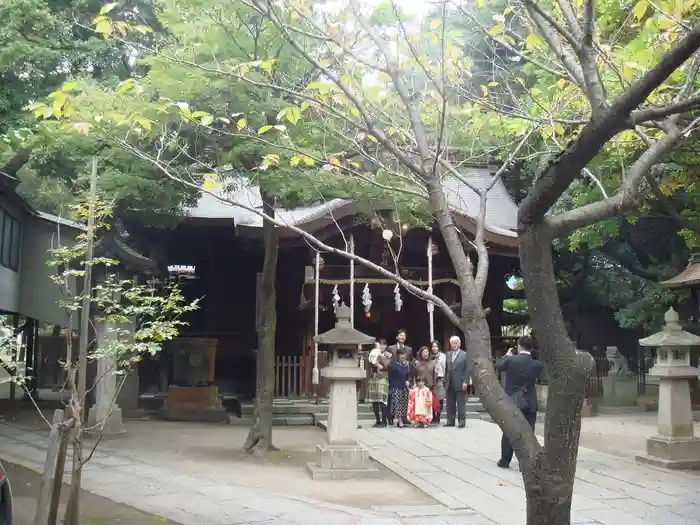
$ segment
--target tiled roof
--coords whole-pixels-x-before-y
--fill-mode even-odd
[[[517,237],[516,231],[517,217],[517,206],[510,197],[502,181],[499,180],[489,192],[487,201],[486,222],[486,229],[495,234],[513,238]],[[262,218],[256,213],[220,200],[209,194],[202,194],[196,206],[188,212],[190,217],[201,219],[230,219],[236,227],[242,226],[255,228],[262,226]],[[330,217],[352,203],[348,199],[334,199],[326,202],[290,210],[284,209],[276,209],[277,218],[287,224],[301,227],[313,221]],[[455,211],[472,218],[478,216],[480,203],[478,195],[467,186],[455,178],[447,177],[443,183],[448,203]],[[257,210],[262,210],[262,202],[258,186],[237,184],[235,188],[228,192],[228,199]],[[485,187],[491,179],[492,172],[486,168],[469,168],[463,171],[465,178],[476,187]],[[220,190],[220,195],[226,194],[225,190]]]

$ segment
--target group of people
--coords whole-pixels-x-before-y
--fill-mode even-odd
[[[406,330],[398,330],[396,343],[388,347],[385,339],[378,340],[368,358],[373,373],[369,380],[365,402],[371,402],[376,420],[375,427],[384,427],[395,424],[398,428],[408,425],[423,427],[441,422],[442,412],[446,413],[446,425],[464,427],[466,422],[466,401],[470,385],[469,364],[466,351],[461,348],[461,339],[456,336],[450,338],[450,353],[443,352],[439,341],[434,341],[428,346],[421,346],[414,356],[412,348],[406,344]]]
[[[385,339],[378,340],[368,359],[372,370],[365,401],[371,402],[376,420],[375,427],[384,427],[395,424],[398,428],[410,425],[423,428],[431,424],[440,424],[443,410],[447,416],[445,426],[464,428],[466,423],[466,399],[471,388],[470,373],[470,364],[460,338],[456,336],[450,337],[450,348],[447,353],[443,352],[438,341],[433,341],[430,346],[421,346],[414,357],[412,348],[406,345],[406,330],[398,330],[396,344],[388,346]],[[537,400],[535,384],[543,368],[542,363],[532,355],[535,349],[534,338],[524,335],[518,341],[517,348],[512,348],[495,363],[495,368],[506,374],[505,390],[534,430],[537,414]],[[513,457],[513,447],[504,434],[501,443],[501,456],[497,464],[500,468],[508,468]]]

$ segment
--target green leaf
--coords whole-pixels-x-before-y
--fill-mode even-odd
[[[209,192],[214,191],[219,188],[218,178],[216,174],[212,173],[208,173],[203,176],[203,180],[202,189]]]
[[[192,113],[190,109],[189,104],[186,102],[178,102],[177,105],[178,106],[180,110],[182,115],[187,119],[191,119],[192,117]]]
[[[129,78],[119,84],[116,90],[116,94],[120,94],[125,92],[133,88],[134,86],[134,80],[133,78]]]
[[[112,23],[108,20],[103,20],[96,24],[94,31],[99,34],[107,35],[111,35],[113,31],[113,27]]]
[[[274,127],[270,125],[265,125],[267,126],[263,126],[258,130],[258,134],[263,134],[272,129]]]
[[[282,132],[286,131],[287,127],[284,125],[279,124],[274,126],[273,125],[274,129],[275,129]]]
[[[526,38],[525,42],[528,49],[533,49],[541,47],[544,43],[543,39],[538,35],[534,33],[530,33]]]
[[[272,59],[268,59],[260,61],[259,66],[262,70],[271,75],[272,69],[277,59],[273,58]]]
[[[243,130],[246,126],[247,124],[247,120],[244,118],[242,118],[238,120],[236,125],[237,127],[238,132],[239,131]]]
[[[203,116],[200,121],[203,126],[209,126],[213,123],[214,119],[215,118],[211,115],[207,114],[208,115]]]
[[[490,28],[488,32],[490,35],[495,36],[502,34],[505,30],[505,26],[502,24],[497,24]]]
[[[301,112],[299,108],[297,107],[289,107],[285,115],[287,120],[287,121],[294,125],[300,120],[301,116]]]
[[[118,2],[114,2],[112,3],[105,4],[100,10],[99,13],[101,15],[105,15],[109,13],[118,6]]]
[[[434,30],[438,29],[441,25],[441,20],[439,19],[433,19],[430,23],[430,29]]]
[[[151,131],[153,122],[148,119],[142,118],[136,120],[136,124],[137,124],[143,128],[148,131]]]
[[[69,92],[74,90],[78,87],[78,82],[74,81],[70,81],[66,83],[61,87],[61,91],[65,92]]]
[[[632,12],[633,16],[636,20],[640,20],[645,14],[647,10],[649,5],[647,0],[640,0],[635,6]]]

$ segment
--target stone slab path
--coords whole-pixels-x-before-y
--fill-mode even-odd
[[[438,427],[423,429],[364,429],[360,431],[361,440],[370,450],[372,457],[452,510],[469,509],[500,525],[525,523],[525,497],[522,478],[515,461],[508,470],[498,468],[495,463],[499,456],[501,432],[495,424],[472,419],[464,429]],[[580,450],[572,509],[572,524],[633,525],[700,525],[700,476],[654,468],[582,448]]]
[[[84,488],[103,497],[188,525],[237,525],[242,524],[299,525],[516,525],[524,523],[525,500],[520,473],[514,469],[507,471],[495,467],[500,435],[498,428],[491,423],[471,420],[466,429],[441,428],[419,429],[364,429],[360,431],[361,440],[369,447],[374,458],[436,499],[436,505],[381,507],[381,494],[376,495],[378,506],[368,510],[327,503],[308,498],[278,494],[239,485],[218,483],[201,475],[194,476],[180,471],[176,462],[161,465],[144,453],[119,451],[104,441],[84,472]],[[575,524],[632,525],[700,525],[700,477],[661,470],[582,449],[572,517]],[[48,432],[3,423],[0,427],[0,458],[38,471],[42,471]]]

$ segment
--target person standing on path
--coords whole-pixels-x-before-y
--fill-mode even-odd
[[[523,336],[518,341],[518,349],[516,354],[510,348],[505,356],[496,361],[495,368],[499,371],[506,373],[506,381],[505,390],[522,413],[534,431],[537,414],[537,400],[535,384],[543,368],[543,364],[531,355],[535,347],[534,340],[528,336]],[[496,466],[508,469],[513,457],[513,448],[504,433],[501,442],[501,457]]]
[[[412,361],[413,353],[411,346],[406,345],[407,333],[405,329],[401,329],[397,331],[396,339],[397,343],[388,347],[388,350],[391,352],[395,360],[397,357],[397,349],[403,349],[405,355],[406,361],[410,363]]]
[[[451,351],[447,357],[446,378],[446,402],[447,422],[445,426],[450,427],[455,427],[455,419],[457,419],[460,428],[466,427],[466,400],[470,374],[470,369],[469,362],[467,358],[467,352],[461,348],[461,339],[457,336],[451,336],[450,341]]]
[[[387,345],[385,339],[381,339],[375,344],[375,348],[370,352],[368,360],[372,369],[372,376],[367,382],[367,389],[366,402],[371,402],[376,421],[374,428],[387,427],[389,418],[388,399],[389,384],[388,379],[388,369],[391,359],[385,355]]]
[[[406,422],[408,407],[408,390],[410,383],[410,366],[406,359],[405,353],[402,348],[398,348],[395,355],[396,357],[389,366],[389,397],[391,401],[391,416],[395,420],[397,427],[402,428]]]
[[[422,379],[423,385],[431,391],[431,409],[430,420],[432,423],[433,415],[436,408],[439,413],[440,406],[438,398],[435,392],[437,361],[432,358],[430,350],[427,346],[422,346],[418,351],[414,362],[412,375],[416,384]]]
[[[445,387],[446,361],[446,354],[441,349],[440,343],[436,340],[431,342],[431,351],[432,357],[435,362],[435,386],[434,391],[436,403],[434,399],[433,416],[433,423],[439,424],[440,422],[442,407],[445,403],[446,392]]]

